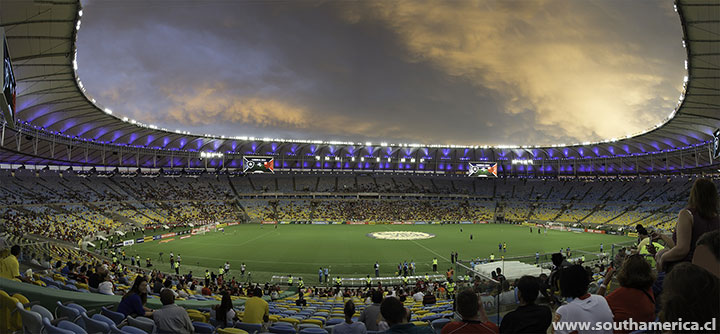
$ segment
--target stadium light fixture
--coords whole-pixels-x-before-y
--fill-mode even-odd
[[[320,156],[315,156],[315,158],[318,162],[321,158]]]
[[[223,153],[215,152],[201,152],[200,155],[201,158],[221,158],[225,155]]]
[[[380,157],[376,158],[376,162],[380,162],[380,158],[378,158]]]
[[[404,163],[406,159],[405,158],[401,158],[400,161],[402,163]]]
[[[355,162],[355,157],[351,157],[351,161],[354,162]]]
[[[411,161],[409,162],[414,163],[416,162],[416,159],[415,158],[411,158]]]
[[[113,113],[111,109],[107,108],[105,108],[104,111],[106,114],[111,114]]]
[[[362,156],[360,159],[361,162],[364,162],[365,160],[364,156],[363,158]]]

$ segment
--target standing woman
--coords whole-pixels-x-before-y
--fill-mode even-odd
[[[147,279],[142,275],[138,275],[135,279],[132,287],[122,298],[116,311],[124,314],[126,316],[132,315],[133,316],[141,316],[152,317],[153,311],[145,306],[147,299]]]
[[[719,202],[717,188],[711,180],[704,178],[700,178],[695,181],[691,190],[687,208],[680,211],[675,231],[671,239],[663,235],[663,239],[670,249],[660,255],[658,266],[668,272],[668,266],[679,262],[690,262],[693,256],[697,241],[704,233],[720,229],[720,220],[718,216],[718,208]]]

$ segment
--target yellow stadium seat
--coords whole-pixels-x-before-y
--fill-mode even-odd
[[[286,322],[290,323],[294,325],[298,325],[296,324],[300,323],[300,320],[293,318],[288,318],[284,317],[277,320],[280,322]]]
[[[196,321],[200,322],[207,323],[207,320],[205,316],[201,313],[188,313],[188,315],[192,321]]]
[[[10,296],[4,291],[0,289],[0,333],[11,333],[18,330],[22,329],[22,321],[19,313],[12,313],[13,310],[15,310],[18,299]]]
[[[306,320],[302,320],[301,323],[306,323],[315,324],[321,327],[323,326],[323,322],[321,320],[315,319],[304,319]]]
[[[235,328],[220,328],[215,331],[219,334],[250,334],[246,331],[241,329]]]
[[[413,321],[412,324],[414,324],[416,326],[427,326],[428,324],[427,322],[423,321]]]

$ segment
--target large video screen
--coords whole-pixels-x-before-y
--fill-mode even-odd
[[[470,162],[468,168],[467,175],[471,177],[497,177],[497,172],[498,170],[497,163],[491,162]]]
[[[267,156],[243,156],[243,173],[274,173],[274,158]]]
[[[5,35],[4,30],[1,30],[2,40],[3,67],[2,84],[2,100],[0,104],[0,107],[3,111],[6,121],[12,125],[15,121],[16,93],[16,83],[13,71],[10,57],[7,42]]]

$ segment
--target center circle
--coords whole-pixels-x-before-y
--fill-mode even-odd
[[[382,232],[376,232],[368,233],[367,236],[371,238],[377,239],[388,240],[416,240],[429,239],[434,237],[436,235],[422,232],[404,231],[384,231]]]

